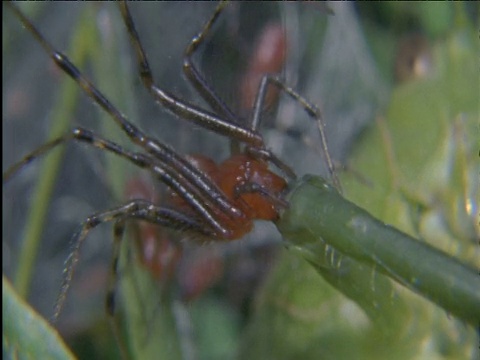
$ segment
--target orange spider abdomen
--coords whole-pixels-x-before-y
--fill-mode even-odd
[[[230,199],[251,219],[270,220],[274,220],[278,218],[278,213],[274,205],[274,200],[268,196],[278,197],[281,192],[286,188],[287,184],[285,180],[268,169],[267,163],[250,157],[246,155],[239,154],[233,156],[222,163],[219,167],[218,173],[219,181],[218,185],[226,195]],[[252,185],[263,188],[268,194],[268,195],[258,190],[249,190],[248,187]]]
[[[188,161],[208,176],[220,189],[235,207],[241,210],[244,216],[233,219],[222,212],[214,210],[216,216],[227,230],[228,234],[219,235],[217,240],[232,240],[239,239],[252,230],[254,220],[275,220],[279,217],[275,206],[276,200],[287,186],[286,180],[270,171],[266,162],[242,154],[234,155],[218,165],[210,158],[196,154],[187,156]],[[173,192],[171,192],[168,201],[170,205],[188,212],[192,211],[185,201]]]

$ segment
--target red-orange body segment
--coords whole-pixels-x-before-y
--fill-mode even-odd
[[[215,215],[229,231],[227,236],[220,236],[214,240],[232,240],[239,239],[252,230],[254,220],[265,220],[272,221],[278,219],[278,214],[275,204],[274,198],[279,196],[287,188],[287,182],[281,177],[268,169],[268,164],[264,161],[256,159],[244,154],[238,154],[232,156],[218,165],[211,159],[201,155],[190,155],[186,157],[192,164],[207,175],[223,192],[233,205],[242,211],[243,216],[233,220],[218,209]],[[184,200],[175,194],[171,194],[168,203],[179,210],[194,213]],[[256,186],[255,190],[249,189],[251,185]]]

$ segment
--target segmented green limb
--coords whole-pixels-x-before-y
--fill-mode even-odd
[[[291,246],[301,252],[304,257],[327,275],[336,279],[329,282],[335,286],[341,279],[341,273],[345,272],[347,263],[352,259],[374,268],[444,308],[448,312],[473,325],[480,323],[480,279],[474,269],[467,266],[458,260],[380,221],[361,208],[346,200],[320,177],[306,176],[294,189],[290,198],[290,207],[283,215],[278,227]],[[340,258],[335,261],[328,255],[336,250]],[[339,286],[342,293],[348,291]]]

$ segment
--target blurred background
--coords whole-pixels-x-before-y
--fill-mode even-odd
[[[250,114],[248,95],[242,86],[252,67],[258,44],[268,26],[281,28],[279,35],[286,44],[280,52],[285,55],[279,71],[285,82],[320,108],[324,117],[331,156],[340,165],[345,164],[355,139],[388,104],[391,89],[398,84],[427,75],[432,67],[431,47],[446,35],[454,22],[454,4],[360,3],[276,2],[231,2],[193,60],[223,100],[244,121]],[[28,286],[28,300],[43,315],[50,318],[59,289],[65,260],[69,253],[70,240],[82,221],[90,214],[110,208],[127,199],[126,183],[133,178],[143,181],[153,195],[163,187],[148,180],[148,176],[124,161],[83,145],[69,144],[59,160],[58,170],[45,167],[43,160],[32,163],[10,181],[3,189],[3,272],[10,278],[15,278],[23,241],[34,232],[39,238],[38,249],[34,249],[33,276]],[[229,156],[230,140],[173,117],[154,102],[140,82],[132,50],[116,4],[53,3],[20,4],[38,29],[56,48],[69,54],[77,50],[81,51],[79,66],[118,108],[146,132],[171,145],[181,153],[200,153],[221,161]],[[3,170],[51,137],[52,130],[80,126],[90,129],[129,148],[133,147],[91,100],[82,94],[66,99],[65,76],[51,61],[8,8],[3,14],[3,121]],[[200,249],[218,255],[222,264],[208,288],[193,296],[201,300],[182,299],[182,285],[160,285],[150,278],[155,294],[139,295],[141,303],[152,301],[160,307],[161,300],[142,299],[148,297],[163,298],[162,292],[171,291],[167,302],[174,310],[172,331],[185,351],[192,343],[201,358],[230,358],[239,345],[237,339],[248,319],[255,293],[274,261],[281,239],[273,224],[259,224],[245,239],[225,246],[207,245]],[[103,306],[111,254],[111,225],[106,224],[94,229],[83,246],[79,266],[57,327],[81,358],[118,356],[109,344],[113,342]],[[217,3],[195,2],[131,3],[131,11],[158,85],[185,100],[208,108],[182,75],[182,59],[186,47],[212,13]],[[300,176],[307,173],[326,175],[316,123],[293,100],[279,95],[265,111],[260,129],[267,145]],[[41,201],[34,192],[45,173],[50,174],[51,194]],[[213,328],[209,337],[181,333],[192,324]],[[464,4],[468,17],[478,26],[479,4]],[[139,263],[134,251],[125,250],[125,271]],[[34,207],[46,218],[31,231],[32,213]],[[188,263],[198,257],[198,247],[186,244]],[[178,265],[188,276],[201,268]],[[184,323],[178,319],[185,315],[192,318]]]

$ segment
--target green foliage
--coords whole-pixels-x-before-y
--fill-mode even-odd
[[[2,281],[2,312],[3,334],[3,355],[9,359],[46,359],[59,360],[74,359],[73,355],[63,342],[61,338],[54,328],[42,317],[31,308],[15,291],[7,279],[3,276]]]

